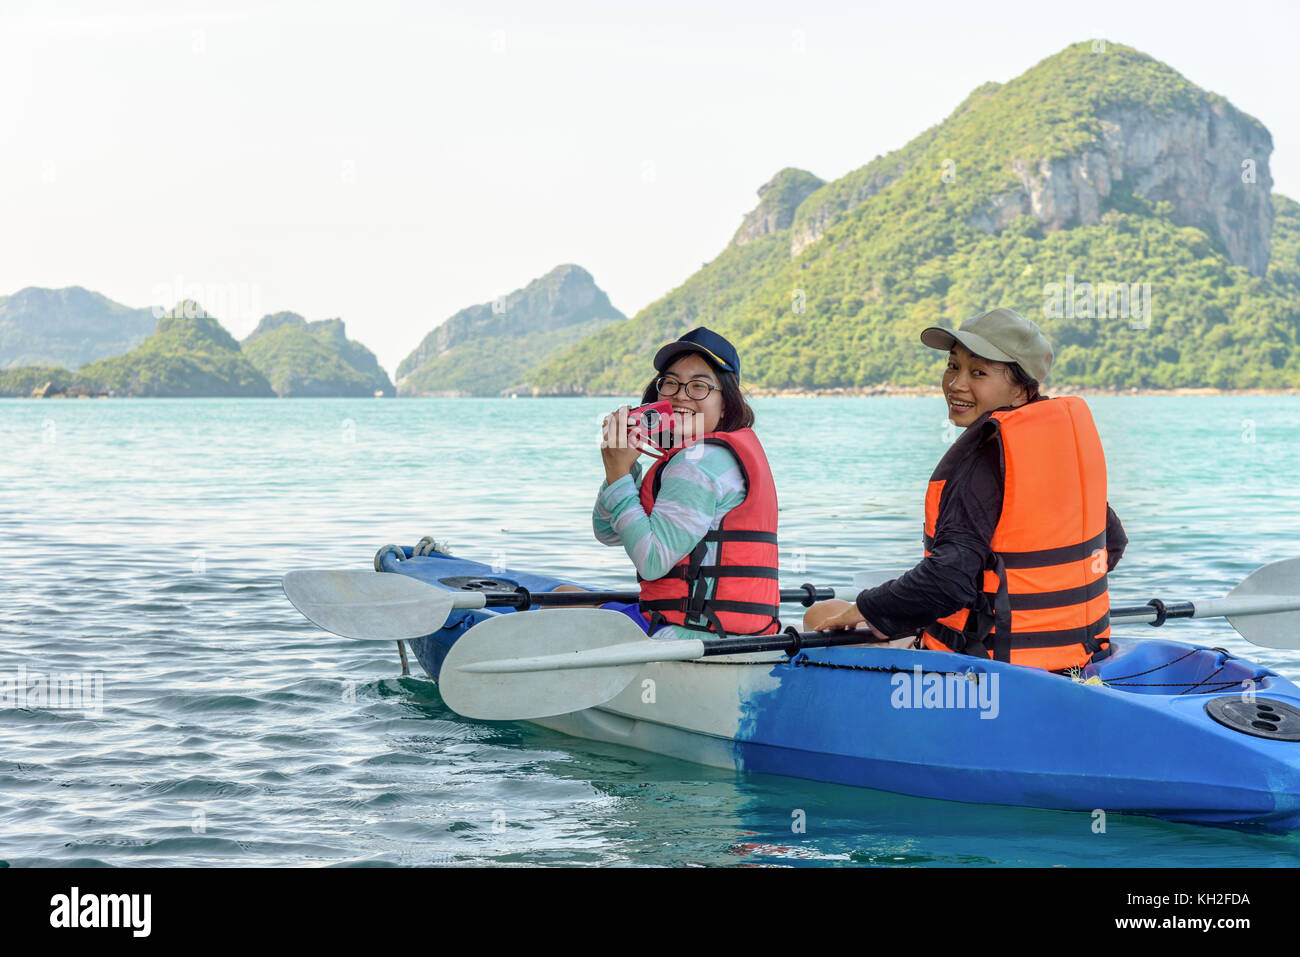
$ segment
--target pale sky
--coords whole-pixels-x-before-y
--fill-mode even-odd
[[[824,3],[489,3],[401,2],[96,3],[3,1],[0,14],[0,296],[26,286],[85,286],[130,306],[167,305],[191,291],[239,338],[269,311],[292,310],[311,320],[339,316],[390,372],[432,327],[463,306],[491,300],[568,261],[582,265],[628,316],[664,295],[720,252],[756,199],[755,190],[783,166],[797,166],[834,180],[943,119],[978,83],[1008,80],[1071,43],[1098,36],[1137,47],[1261,120],[1274,135],[1274,190],[1300,199],[1300,116],[1295,48],[1300,16],[1289,3]]]

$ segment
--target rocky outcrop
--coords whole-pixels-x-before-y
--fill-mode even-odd
[[[797,210],[792,223],[791,258],[797,257],[804,249],[821,239],[831,224],[896,182],[920,161],[944,127],[962,119],[976,110],[1000,89],[1000,84],[988,82],[973,90],[944,123],[930,127],[901,149],[877,156],[869,163],[823,186],[810,195]]]
[[[308,324],[303,316],[289,311],[284,311],[278,313],[265,315],[259,322],[256,328],[242,342],[246,344],[283,326],[289,325],[306,328]]]
[[[793,168],[785,168],[758,189],[759,205],[747,214],[732,240],[733,244],[741,246],[767,235],[789,228],[793,223],[796,211],[805,198],[824,185],[824,181],[809,172]]]
[[[154,333],[131,352],[90,363],[79,370],[79,376],[92,390],[119,396],[192,397],[228,396],[269,397],[275,395],[266,379],[241,352],[239,344],[220,323],[193,301],[184,300],[158,320]]]
[[[883,170],[873,163],[820,190],[825,196],[814,196],[796,216],[791,241],[791,257],[797,256],[801,251],[821,238],[831,223],[893,183],[908,170],[903,162]]]
[[[490,303],[479,304],[462,309],[429,332],[416,349],[399,364],[396,374],[399,382],[416,370],[463,344],[471,344],[481,350],[491,349],[493,340],[506,342],[523,334],[547,333],[596,320],[618,321],[627,318],[610,303],[608,296],[596,284],[588,271],[577,265],[567,264],[557,267],[529,284]],[[488,355],[481,351],[476,361],[481,361]]]
[[[625,319],[584,268],[567,263],[498,300],[465,308],[428,333],[418,347],[397,367],[398,390],[400,395],[507,395],[526,388],[533,371],[556,354],[606,326]]]
[[[1036,161],[1017,158],[1011,162],[1021,187],[992,197],[986,207],[971,216],[969,223],[989,233],[999,232],[1019,215],[1033,215],[1048,230],[1096,224],[1118,195],[1132,194],[1153,202],[1169,202],[1176,223],[1201,229],[1214,239],[1230,261],[1261,277],[1268,267],[1273,218],[1268,160],[1273,146],[1268,130],[1215,96],[1205,95],[1199,109],[1158,116],[1145,109],[1133,107],[1098,114],[1103,133],[1090,147],[1074,157]]]
[[[269,381],[276,394],[282,397],[325,397],[395,395],[395,389],[373,353],[358,342],[347,339],[344,321],[338,318],[310,322],[290,311],[263,316],[256,329],[241,342],[244,355]]]

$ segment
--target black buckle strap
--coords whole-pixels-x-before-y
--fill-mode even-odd
[[[701,565],[698,572],[704,576],[713,578],[724,577],[742,577],[772,579],[779,579],[779,570],[766,566],[724,565]]]
[[[775,618],[779,612],[779,606],[771,604],[740,601],[714,598],[709,600],[706,606],[720,611],[734,612],[746,614],[765,615]]]
[[[1073,588],[1049,592],[1022,594],[1011,594],[1010,599],[1011,609],[1015,611],[1048,609],[1081,604],[1101,596],[1107,591],[1107,577],[1103,574],[1098,580],[1090,584]]]
[[[998,590],[994,599],[994,612],[995,630],[993,651],[995,660],[1009,663],[1012,640],[1011,604],[1008,589],[1006,566],[1002,555],[995,552],[993,569],[999,580]]]
[[[1106,534],[1104,530],[1089,540],[1079,544],[1035,551],[1013,552],[1003,552],[999,553],[1007,568],[1031,568],[1065,564],[1089,558],[1099,549],[1104,551],[1106,546]]]
[[[743,530],[729,530],[720,528],[708,531],[702,540],[708,542],[751,542],[766,543],[776,545],[778,541],[776,533],[772,532]]]

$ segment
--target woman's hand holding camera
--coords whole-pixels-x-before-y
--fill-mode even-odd
[[[622,406],[603,419],[602,428],[601,452],[606,474],[606,484],[612,484],[630,473],[633,464],[642,453],[644,437],[638,426],[629,426],[628,421],[629,406]]]

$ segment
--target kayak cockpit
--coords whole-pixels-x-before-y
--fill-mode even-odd
[[[1098,677],[1108,688],[1138,694],[1161,695],[1218,694],[1237,691],[1266,690],[1278,676],[1275,672],[1220,648],[1208,648],[1164,640],[1111,638],[1113,653],[1103,661],[1084,667],[1079,676],[1080,681]]]

